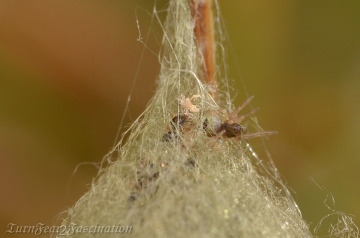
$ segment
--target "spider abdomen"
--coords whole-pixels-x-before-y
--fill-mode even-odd
[[[226,122],[223,124],[223,128],[227,137],[235,137],[240,135],[244,132],[245,134],[246,130],[246,127],[239,125],[241,124],[235,123],[230,123]]]

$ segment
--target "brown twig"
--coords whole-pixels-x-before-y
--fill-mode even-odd
[[[202,59],[202,69],[204,76],[204,81],[209,84],[211,88],[210,93],[214,100],[217,100],[218,95],[217,90],[217,84],[215,72],[215,42],[214,31],[213,8],[213,0],[190,0],[190,4],[195,23],[194,32],[195,37],[198,45],[199,53]]]

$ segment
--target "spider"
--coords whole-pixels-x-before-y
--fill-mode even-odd
[[[246,127],[240,124],[245,118],[250,116],[254,114],[259,108],[255,108],[248,113],[238,117],[237,115],[244,107],[250,103],[254,96],[250,96],[240,107],[228,114],[227,118],[223,123],[218,113],[210,112],[210,116],[205,119],[203,123],[203,128],[209,137],[220,135],[226,138],[236,137],[240,139],[246,139],[268,135],[276,134],[277,132],[272,131],[268,131],[260,132],[249,134]]]
[[[137,172],[136,170],[137,179],[134,185],[128,198],[128,202],[134,202],[141,196],[141,192],[148,189],[149,194],[154,195],[157,191],[159,186],[155,182],[158,180],[162,173],[161,171],[169,165],[166,163],[161,163],[157,166],[153,163],[146,161],[143,159],[140,163]],[[184,163],[185,167],[184,168],[188,170],[197,167],[196,161],[194,157],[188,157]]]
[[[178,138],[178,132],[184,133],[185,132],[189,131],[194,127],[192,119],[194,117],[194,113],[198,113],[200,110],[197,106],[192,103],[192,101],[193,101],[200,97],[200,95],[193,95],[193,96],[189,98],[185,98],[185,96],[184,95],[180,95],[179,100],[179,105],[180,103],[182,113],[177,115],[173,117],[170,123],[171,123],[171,130],[164,134],[162,138],[162,141],[170,141],[174,138]]]
[[[190,123],[187,122],[190,122],[190,118],[188,115],[184,114],[180,114],[172,118],[171,123],[171,130],[164,134],[162,138],[162,141],[170,141],[174,138],[178,138],[178,132],[184,132],[188,130],[186,129],[190,129],[190,126],[186,126]]]

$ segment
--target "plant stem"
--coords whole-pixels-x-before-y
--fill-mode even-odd
[[[202,69],[204,77],[204,81],[210,86],[210,94],[216,102],[218,97],[216,76],[215,73],[215,40],[214,33],[213,0],[190,0],[190,4],[195,23],[194,33],[198,46],[200,57],[202,60]]]

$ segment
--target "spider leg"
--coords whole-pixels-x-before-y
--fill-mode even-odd
[[[260,109],[258,108],[256,108],[252,110],[246,114],[234,119],[234,122],[240,123],[241,121],[247,117],[252,116],[250,115],[256,114],[254,113]]]
[[[241,135],[241,139],[246,139],[244,140],[257,137],[265,136],[274,135],[278,133],[277,131],[261,131],[263,132],[259,132],[248,134],[243,134]]]
[[[229,118],[236,118],[236,115],[247,105],[251,102],[254,97],[255,96],[252,96],[250,97],[239,107],[234,111],[229,114]]]

